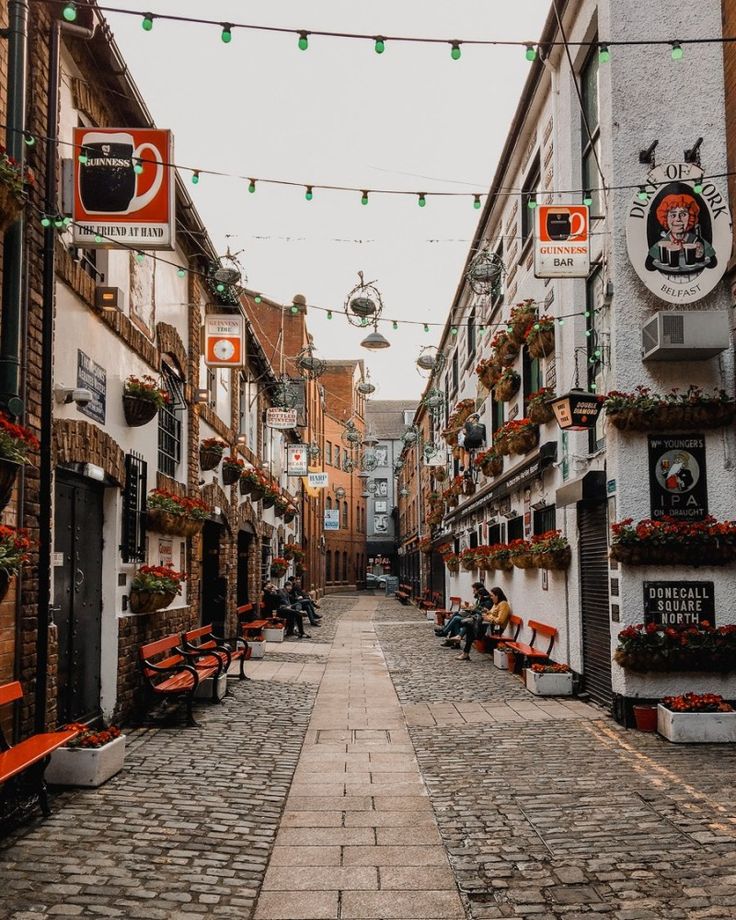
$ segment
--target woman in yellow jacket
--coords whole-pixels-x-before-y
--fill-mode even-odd
[[[470,657],[469,653],[474,639],[482,638],[485,634],[486,630],[490,625],[497,633],[503,632],[511,615],[511,609],[504,592],[499,586],[491,589],[490,594],[493,605],[490,610],[474,612],[473,616],[466,618],[461,629],[461,633],[465,638],[465,643],[462,654],[458,656],[458,660],[469,661]]]

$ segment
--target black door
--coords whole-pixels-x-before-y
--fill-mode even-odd
[[[100,714],[101,629],[102,609],[102,561],[103,489],[79,478],[57,471],[55,499],[55,550],[64,562],[54,568],[54,588],[58,637],[58,719],[60,723],[89,720]]]
[[[208,521],[204,524],[203,533],[202,583],[201,594],[201,625],[213,624],[215,634],[222,636],[226,617],[227,579],[220,575],[220,543],[223,527]]]
[[[252,541],[252,535],[242,530],[238,534],[238,545],[237,552],[238,556],[237,569],[237,593],[236,602],[238,607],[242,606],[250,602],[249,597],[248,564]]]
[[[430,586],[431,594],[438,594],[438,607],[442,609],[445,605],[445,575],[446,569],[443,558],[436,550],[430,557],[431,562],[430,575]]]
[[[578,505],[578,522],[580,537],[580,557],[583,646],[583,674],[584,688],[596,702],[607,707],[611,706],[612,698],[608,555],[607,542],[607,506],[602,503],[589,506]]]

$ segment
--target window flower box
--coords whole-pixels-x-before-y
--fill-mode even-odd
[[[126,736],[118,733],[113,739],[97,747],[67,746],[57,748],[52,754],[44,775],[45,780],[48,784],[96,788],[118,773],[123,768],[125,754]],[[106,732],[91,733],[85,725],[80,737],[95,735],[106,735]]]
[[[534,665],[525,670],[525,676],[526,688],[536,696],[571,696],[573,692],[573,674],[566,665]]]
[[[615,391],[608,394],[604,404],[609,420],[620,431],[657,431],[711,429],[732,423],[736,415],[736,401],[723,390],[715,389],[712,395],[695,386],[691,386],[681,394],[677,389],[663,395],[652,393],[648,387],[639,386],[631,393]]]
[[[641,673],[682,672],[728,673],[736,670],[736,624],[714,628],[706,621],[698,626],[676,628],[654,623],[632,625],[627,627],[618,634],[619,645],[614,654],[614,660],[624,669]]]
[[[715,694],[698,695],[689,693],[678,697],[665,697],[657,707],[657,730],[663,737],[674,743],[736,743],[736,711],[719,696]]]
[[[681,566],[704,565],[723,565],[736,562],[736,522],[719,522],[711,517],[695,522],[683,522],[665,517],[659,520],[645,519],[635,524],[630,517],[612,526],[613,539],[611,549],[611,558],[628,565],[677,565]]]

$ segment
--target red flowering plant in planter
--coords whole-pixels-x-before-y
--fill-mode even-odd
[[[272,561],[270,568],[270,573],[272,577],[279,578],[285,574],[288,568],[289,562],[285,557],[276,556]]]
[[[714,628],[709,622],[703,622],[699,626],[675,627],[654,623],[631,625],[618,634],[619,645],[614,654],[614,660],[625,669],[637,672],[695,671],[725,673],[736,670],[736,624]]]
[[[0,461],[7,461],[14,464],[21,465],[30,463],[29,454],[39,451],[39,441],[29,429],[13,422],[4,414],[0,412]]]
[[[66,730],[72,730],[77,732],[76,736],[69,741],[65,746],[71,748],[91,749],[96,748],[100,748],[121,736],[121,728],[112,725],[105,729],[98,730],[92,729],[83,723],[71,723],[63,727]]]
[[[724,389],[715,389],[711,394],[692,384],[685,392],[676,388],[663,395],[653,393],[649,387],[639,386],[632,392],[611,391],[607,396],[604,404],[608,417],[614,426],[623,431],[644,431],[677,429],[686,430],[719,427],[732,422],[736,416],[736,402]]]
[[[463,569],[467,571],[472,571],[477,568],[476,557],[476,548],[465,548],[460,554],[460,563]]]
[[[495,448],[490,448],[484,451],[480,451],[476,453],[474,460],[475,465],[479,467],[485,476],[492,477],[500,475],[503,471],[503,457],[496,453]]]
[[[488,556],[488,563],[491,567],[491,570],[511,571],[514,566],[511,556],[511,550],[509,544],[498,544],[490,545]]]
[[[508,548],[511,560],[514,566],[520,569],[528,569],[536,567],[536,562],[531,551],[531,544],[525,540],[520,538],[511,541],[508,545]]]
[[[418,544],[420,552],[426,555],[431,555],[432,551],[432,541],[431,537],[425,537],[420,540]]]
[[[164,533],[170,533],[183,536],[191,536],[198,532],[210,511],[209,507],[203,500],[178,495],[168,490],[162,489],[154,489],[147,496],[147,523],[150,528]]]
[[[481,360],[477,365],[475,369],[479,379],[487,389],[491,389],[497,382],[502,372],[502,366],[495,355]]]
[[[129,599],[130,603],[130,608],[133,613],[147,613],[168,607],[177,595],[181,593],[183,584],[187,579],[186,573],[179,572],[168,566],[141,565],[132,580]]]
[[[243,459],[231,454],[224,459],[222,465],[222,477],[224,485],[231,485],[235,483],[240,479],[241,475],[245,468],[245,463]]]
[[[460,555],[453,553],[449,553],[444,556],[444,560],[445,564],[450,572],[455,573],[459,572],[460,566]]]
[[[551,530],[532,537],[530,548],[531,555],[537,568],[555,570],[565,570],[571,563],[571,550],[567,538],[563,536],[559,530]]]
[[[11,578],[19,573],[23,564],[29,561],[29,551],[32,544],[25,531],[5,526],[0,524],[0,601],[4,598],[8,590]]]
[[[655,564],[668,565],[722,565],[736,561],[736,521],[719,522],[710,516],[699,522],[682,522],[665,516],[661,520],[645,519],[635,524],[631,517],[612,525],[611,557],[624,564],[637,565]]]
[[[520,347],[519,343],[515,341],[507,331],[499,331],[493,338],[491,344],[496,360],[504,367],[513,364],[519,353]]]
[[[545,664],[531,664],[531,670],[536,673],[553,673],[557,674],[562,673],[570,673],[570,667],[566,664],[552,662]]]
[[[203,471],[212,470],[218,466],[222,458],[227,445],[225,441],[218,437],[205,438],[201,443],[199,450],[200,462],[200,466]]]
[[[539,438],[539,427],[527,417],[507,422],[500,430],[504,432],[508,446],[508,452],[512,454],[526,454],[537,446]]]
[[[123,407],[126,423],[131,427],[140,427],[151,421],[157,414],[170,400],[169,394],[165,389],[161,388],[156,380],[148,374],[141,377],[130,375],[123,383]]]
[[[284,559],[289,560],[293,559],[299,562],[304,559],[305,553],[300,544],[294,543],[285,543],[282,550]]]
[[[494,387],[494,396],[497,401],[502,402],[506,402],[512,399],[519,391],[521,384],[521,378],[520,374],[511,368],[507,368],[500,375]]]
[[[661,704],[666,708],[675,712],[698,713],[721,712],[734,712],[733,707],[717,694],[697,694],[690,692],[685,694],[676,696],[667,696],[661,699]]]
[[[550,387],[543,387],[529,395],[527,403],[527,417],[536,424],[541,424],[554,420],[554,414],[549,402],[555,396],[554,389]]]
[[[507,332],[513,342],[520,346],[524,342],[529,329],[537,319],[537,309],[536,302],[532,299],[528,299],[514,305],[510,312],[508,323]]]
[[[544,315],[532,323],[526,331],[525,340],[530,356],[538,359],[554,354],[555,336],[555,322],[554,318],[548,315]]]
[[[29,187],[35,183],[35,177],[33,171],[28,167],[23,167],[9,154],[4,146],[0,145],[0,232],[7,228],[16,218],[25,203]]]

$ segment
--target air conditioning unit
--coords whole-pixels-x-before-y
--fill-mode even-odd
[[[712,311],[659,312],[642,327],[642,360],[688,361],[708,359],[726,350],[730,343],[730,328],[728,312],[723,310]]]

